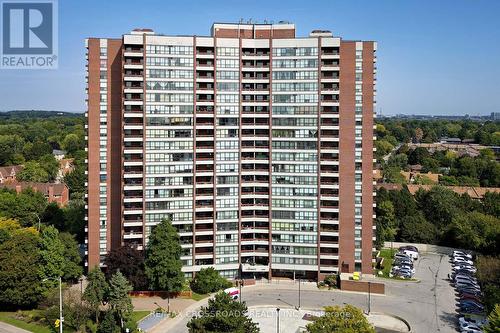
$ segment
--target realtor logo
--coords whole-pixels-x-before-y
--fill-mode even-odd
[[[30,2],[18,1],[5,1],[1,3],[2,30],[1,37],[2,43],[0,68],[5,69],[57,69],[57,3],[52,0],[39,1],[35,0]]]

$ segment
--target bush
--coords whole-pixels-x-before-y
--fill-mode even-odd
[[[210,267],[205,269],[201,269],[195,276],[191,283],[191,289],[197,293],[204,294],[213,292],[233,286],[232,283],[227,280],[220,275],[213,267]]]
[[[324,279],[324,283],[330,288],[337,288],[337,275],[335,274],[331,275],[327,275]]]

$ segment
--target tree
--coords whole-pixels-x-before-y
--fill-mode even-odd
[[[368,321],[361,310],[351,305],[345,305],[344,307],[336,306],[329,306],[325,307],[325,314],[306,326],[307,332],[312,333],[328,333],[332,332],[353,333],[375,333],[375,329]]]
[[[86,182],[85,168],[82,166],[76,166],[74,170],[64,176],[64,181],[69,188],[71,194],[76,193],[84,193],[85,191],[85,180]]]
[[[113,311],[110,310],[105,313],[103,320],[98,326],[98,328],[97,333],[119,333],[120,329],[118,325],[116,324],[115,315]]]
[[[47,172],[48,176],[48,181],[52,182],[55,181],[59,171],[60,165],[58,161],[57,161],[52,153],[49,153],[44,155],[40,157],[38,161],[41,167]]]
[[[435,186],[429,191],[418,190],[415,196],[419,209],[423,212],[426,219],[436,225],[438,229],[442,229],[446,226],[450,224],[454,216],[459,212],[456,208],[460,206],[459,198],[457,194],[448,189],[441,186]]]
[[[84,149],[84,142],[76,134],[72,133],[68,134],[68,136],[67,134],[62,143],[62,147],[67,151],[67,153],[71,154],[80,149]]]
[[[486,253],[496,254],[500,253],[500,220],[492,216],[486,215],[479,212],[468,212],[470,213],[457,214],[453,219],[451,225],[448,226],[444,238],[447,243],[457,247],[470,249]]]
[[[106,281],[105,277],[100,268],[96,266],[96,267],[89,271],[87,278],[88,283],[86,287],[83,295],[83,299],[88,303],[92,311],[95,315],[95,322],[98,323],[99,321],[100,306],[103,305],[106,299],[109,287],[108,283]]]
[[[257,324],[252,321],[247,315],[248,310],[246,304],[234,300],[226,293],[220,292],[213,298],[208,301],[208,306],[200,308],[199,315],[192,318],[187,325],[190,333],[220,332],[245,333],[258,333],[259,331]]]
[[[422,147],[417,147],[409,153],[408,159],[408,163],[413,165],[414,164],[422,164],[424,159],[430,157],[430,155],[427,149]]]
[[[202,294],[206,294],[230,287],[232,286],[232,283],[227,280],[220,275],[219,272],[212,267],[202,268],[195,276],[191,283],[192,290],[198,293]]]
[[[16,134],[17,135],[0,135],[0,165],[5,165],[14,164],[15,156],[21,156],[22,150],[25,142],[23,138]]]
[[[424,133],[422,129],[420,128],[416,128],[415,131],[415,140],[416,142],[420,142],[423,138],[424,137]]]
[[[500,193],[494,192],[486,192],[483,198],[482,205],[483,203],[483,209],[484,213],[495,216],[495,217],[500,218]]]
[[[416,215],[406,216],[400,219],[400,241],[406,242],[432,244],[435,242],[436,238],[437,231],[434,225],[428,222],[420,213]]]
[[[40,238],[40,261],[39,278],[43,281],[43,285],[48,289],[57,287],[59,277],[63,276],[65,265],[65,259],[64,255],[65,249],[63,244],[59,238],[59,232],[52,226],[42,227]]]
[[[182,249],[181,249],[179,236],[176,229],[174,228],[169,220],[165,219],[152,230],[146,250],[145,261],[145,271],[148,278],[151,290],[157,290],[166,291],[168,296],[168,302],[170,299],[170,293],[181,291],[184,281],[184,276],[181,270],[182,264],[180,258]]]
[[[78,245],[73,236],[67,232],[59,233],[59,238],[64,247],[63,256],[65,260],[65,264],[63,270],[63,280],[68,281],[76,281],[82,275],[83,271],[81,264],[82,259],[79,252]]]
[[[108,301],[112,311],[117,315],[120,321],[120,325],[123,329],[125,322],[129,320],[132,314],[133,308],[130,296],[128,294],[133,288],[127,280],[119,270],[110,278],[109,286]]]
[[[19,221],[22,226],[31,226],[39,224],[37,216],[41,216],[47,205],[47,201],[43,194],[39,192],[34,192],[32,189],[28,188],[17,194],[16,191],[7,189],[0,189],[0,215],[9,218],[13,218]]]
[[[38,162],[34,161],[30,161],[25,164],[23,169],[16,175],[17,180],[21,181],[32,182],[48,182],[49,176],[47,172]]]
[[[106,274],[109,278],[119,270],[133,286],[135,290],[144,290],[147,286],[148,282],[145,275],[144,258],[143,252],[126,245],[112,250],[106,255],[105,262],[107,268],[107,272]]]
[[[38,233],[28,229],[24,229],[24,231],[18,231],[15,236],[0,244],[0,308],[4,309],[8,308],[31,307],[35,305],[41,299],[40,288],[41,290],[38,268],[39,267],[40,253],[38,246],[39,240]]]
[[[486,333],[499,333],[500,331],[500,304],[496,304],[494,308],[491,312],[488,317],[488,324],[482,330]]]
[[[389,241],[394,241],[394,238],[397,233],[397,226],[395,221],[394,208],[392,202],[387,200],[377,203],[376,214],[377,215],[376,222],[377,227],[376,232],[376,245],[378,249],[384,246],[384,242]]]
[[[69,201],[67,206],[62,209],[63,211],[65,224],[63,230],[67,231],[73,235],[80,244],[84,242],[85,238],[85,227],[86,223],[85,218],[85,200],[73,199]]]

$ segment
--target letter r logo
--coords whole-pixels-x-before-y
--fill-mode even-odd
[[[2,5],[3,54],[51,54],[53,51],[53,4],[49,2],[32,2],[28,3],[18,2],[4,2]]]

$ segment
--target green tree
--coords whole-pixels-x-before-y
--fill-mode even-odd
[[[394,147],[393,145],[386,140],[382,139],[380,140],[375,141],[376,152],[375,153],[377,158],[380,159],[384,156],[391,152]]]
[[[76,166],[74,170],[64,176],[64,181],[69,188],[70,190],[70,194],[73,195],[73,193],[84,193],[86,189],[85,188],[85,183],[86,179],[85,172],[85,168],[82,166]]]
[[[416,164],[422,164],[425,158],[429,158],[431,156],[430,155],[427,149],[422,147],[418,147],[411,151],[410,152],[408,158],[408,163],[413,165]]]
[[[65,259],[64,255],[65,249],[63,244],[59,238],[59,232],[52,226],[42,227],[40,235],[40,265],[39,274],[40,280],[44,281],[43,285],[48,289],[57,287],[59,277],[63,276],[65,265]]]
[[[64,226],[63,230],[67,231],[73,235],[80,244],[84,242],[85,236],[85,227],[86,223],[85,218],[85,201],[80,199],[73,199],[69,201],[67,206],[63,208],[64,220]]]
[[[131,285],[119,270],[111,278],[109,284],[108,301],[112,311],[117,315],[120,321],[120,325],[123,329],[125,323],[129,320],[132,314],[133,308],[132,304],[131,299],[128,293],[133,289]]]
[[[98,326],[98,328],[97,333],[119,333],[121,328],[117,325],[115,317],[115,313],[113,311],[109,310],[110,311],[106,311],[104,317],[102,321]]]
[[[40,166],[45,170],[48,176],[48,180],[49,182],[53,182],[55,181],[59,171],[59,166],[60,168],[59,162],[55,159],[54,155],[52,153],[41,156],[38,161]]]
[[[434,225],[428,222],[421,214],[402,217],[400,221],[400,240],[404,242],[421,243],[431,244],[435,243],[437,231]]]
[[[179,235],[169,220],[165,219],[152,230],[146,250],[145,261],[145,271],[148,278],[151,290],[157,290],[166,291],[170,300],[170,293],[181,291],[184,283],[184,276],[181,270],[182,264],[180,258],[182,249],[181,248]]]
[[[87,278],[87,285],[83,294],[83,298],[89,305],[92,311],[95,316],[95,322],[99,323],[100,306],[104,304],[108,293],[109,287],[104,275],[100,269],[100,268],[96,266],[89,271]]]
[[[492,216],[486,215],[479,212],[469,212],[455,215],[451,223],[447,228],[444,238],[447,244],[462,248],[466,248],[486,253],[496,254],[500,253],[500,220]]]
[[[34,161],[30,161],[25,164],[23,169],[16,176],[17,180],[21,181],[32,182],[48,182],[49,179],[49,175],[45,169],[38,162]]]
[[[352,333],[375,333],[375,329],[368,321],[361,310],[351,305],[345,305],[344,307],[336,306],[329,306],[325,307],[325,314],[306,326],[307,332],[312,333],[329,333],[333,332]]]
[[[494,308],[491,312],[488,317],[488,324],[482,330],[486,333],[500,333],[500,304],[496,304]]]
[[[59,233],[59,238],[64,247],[63,255],[65,260],[63,271],[63,279],[66,281],[76,281],[82,275],[83,271],[81,264],[82,259],[79,252],[78,245],[73,236],[67,232]]]
[[[448,189],[441,186],[435,186],[429,191],[418,190],[415,196],[418,204],[418,208],[423,212],[426,219],[436,225],[441,230],[445,227],[450,224],[453,218],[456,214],[460,213],[457,208],[460,204],[458,195]]]
[[[38,224],[38,220],[37,215],[41,217],[47,205],[47,201],[41,192],[34,192],[32,189],[28,188],[17,194],[14,190],[4,189],[0,189],[0,216],[17,219],[22,226],[30,226]]]
[[[79,136],[73,133],[69,133],[71,134],[66,135],[62,143],[62,147],[67,151],[67,153],[71,154],[79,150],[84,148],[84,144],[83,140],[79,138]]]
[[[376,245],[378,249],[384,246],[384,242],[389,241],[394,241],[397,233],[397,227],[395,219],[394,211],[394,207],[391,201],[387,201],[377,202],[376,215],[377,215],[376,222],[377,227],[376,232]]]
[[[24,144],[24,140],[21,136],[17,135],[0,135],[0,165],[7,165],[14,164],[15,156],[22,156],[22,151]]]
[[[483,209],[484,213],[500,218],[500,193],[496,192],[486,192],[486,193],[483,198],[482,205],[483,203]]]
[[[11,308],[16,309],[20,307],[31,307],[37,304],[41,298],[40,289],[41,289],[38,268],[39,267],[40,253],[38,246],[39,240],[38,233],[28,229],[23,232],[17,232],[15,236],[0,244],[0,308],[4,309]]]
[[[219,272],[212,267],[202,268],[195,276],[191,283],[192,290],[198,293],[202,294],[206,294],[230,287],[232,286],[232,283],[227,280],[219,274]]]
[[[214,298],[208,300],[208,307],[202,307],[198,316],[193,317],[187,324],[190,333],[220,332],[245,333],[258,333],[259,331],[257,324],[252,321],[253,320],[246,315],[248,310],[246,304],[234,300],[227,294],[222,292],[217,294]]]

